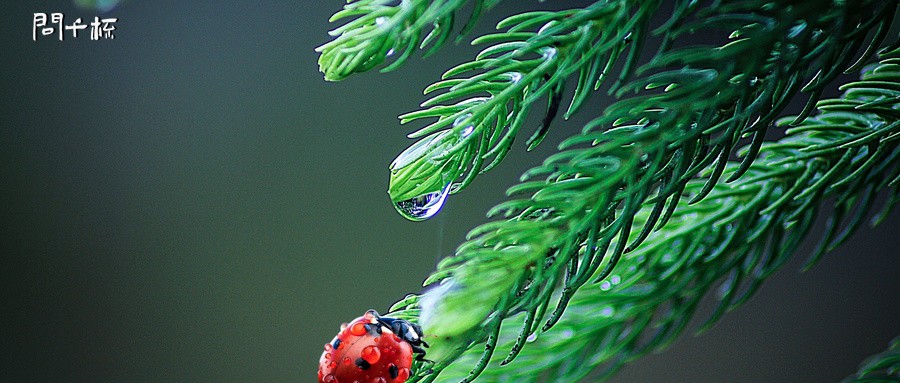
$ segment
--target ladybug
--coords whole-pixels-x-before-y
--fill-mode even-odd
[[[404,383],[409,377],[414,353],[417,361],[426,361],[424,348],[429,346],[423,339],[423,334],[420,325],[401,319],[380,316],[375,310],[368,310],[363,316],[341,326],[341,330],[330,343],[324,345],[325,350],[319,360],[318,383]]]

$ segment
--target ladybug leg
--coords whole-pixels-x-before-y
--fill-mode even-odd
[[[421,347],[417,345],[413,345],[411,344],[412,351],[416,354],[416,356],[415,360],[430,363],[434,363],[434,361],[425,358],[426,351]]]

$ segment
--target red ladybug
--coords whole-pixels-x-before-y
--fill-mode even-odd
[[[341,326],[341,330],[332,342],[324,345],[325,350],[319,360],[318,383],[402,383],[409,379],[413,353],[417,354],[416,360],[424,361],[426,342],[422,340],[423,334],[421,329],[418,325],[405,320],[381,316],[374,310],[369,310],[363,316]]]

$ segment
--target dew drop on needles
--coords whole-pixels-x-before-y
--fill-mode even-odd
[[[438,213],[444,204],[450,189],[450,184],[448,181],[441,190],[422,194],[406,200],[400,201],[394,201],[394,205],[397,211],[404,217],[413,221],[422,221],[432,217]]]
[[[459,132],[462,138],[468,137],[474,130],[474,124],[473,126],[470,120],[469,123]],[[467,113],[458,117],[454,121],[453,126],[458,127],[472,117],[472,114]]]
[[[446,135],[451,132],[447,130],[429,136],[415,143],[402,152],[392,163],[390,166],[390,170],[394,173],[418,160],[422,158],[436,145],[441,142]]]
[[[444,158],[450,147],[472,134],[475,130],[471,114],[462,114],[454,120],[453,128],[432,134],[420,140],[402,152],[391,164],[391,185],[388,192],[396,209],[403,217],[413,221],[422,221],[432,217],[440,211],[450,193],[452,182],[457,176],[458,165],[452,161],[458,161],[455,155]]]

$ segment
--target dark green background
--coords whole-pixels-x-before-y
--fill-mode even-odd
[[[472,57],[473,47],[451,45],[429,59],[414,58],[397,73],[359,75],[341,83],[326,83],[317,69],[314,47],[327,41],[328,17],[342,6],[343,1],[130,1],[105,15],[119,18],[115,41],[91,41],[87,38],[31,41],[32,12],[65,12],[67,19],[92,19],[98,12],[72,8],[70,0],[6,2],[3,12],[0,154],[2,158],[3,274],[3,363],[0,378],[7,381],[248,382],[312,382],[321,348],[345,321],[372,307],[382,311],[406,293],[417,291],[439,256],[449,255],[523,170],[543,159],[561,138],[578,131],[586,118],[558,124],[552,137],[534,154],[525,153],[520,142],[503,166],[481,178],[461,195],[452,196],[440,217],[424,223],[407,222],[394,212],[387,198],[387,164],[411,142],[403,137],[416,126],[398,126],[396,115],[418,108],[422,89],[448,67]],[[797,261],[772,279],[752,302],[727,317],[705,337],[684,337],[670,351],[629,365],[614,381],[658,381],[834,381],[852,372],[864,357],[882,349],[898,332],[898,227],[900,215],[895,214],[878,229],[865,228],[811,272],[796,274]],[[506,5],[486,16],[476,34],[488,32],[496,21],[516,7]],[[608,100],[597,96],[583,112],[598,113]],[[528,2],[517,9],[559,7],[559,3]]]

